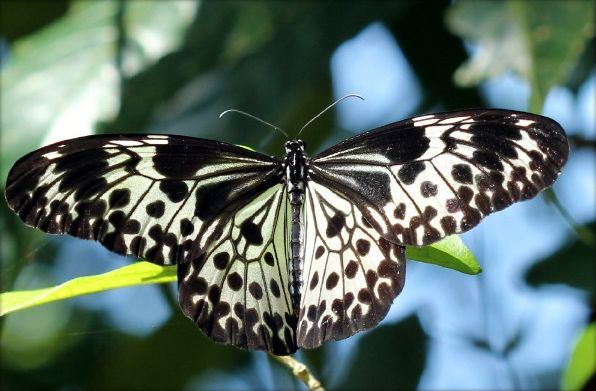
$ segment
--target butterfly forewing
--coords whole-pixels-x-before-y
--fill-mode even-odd
[[[368,224],[359,208],[353,200],[335,192],[334,188],[311,181],[307,187],[305,201],[305,260],[303,270],[303,285],[301,307],[298,322],[298,346],[312,348],[320,346],[325,340],[337,340],[349,337],[359,331],[373,327],[384,318],[393,300],[403,288],[405,273],[405,249],[384,239],[381,233]]]
[[[533,197],[542,189],[552,184],[557,177],[568,156],[568,145],[563,130],[554,120],[533,114],[501,110],[468,110],[464,111],[427,115],[391,124],[351,138],[323,152],[313,159],[309,167],[312,179],[366,205],[366,209],[376,211],[376,216],[364,210],[365,218],[389,240],[405,245],[422,245],[431,243],[451,234],[466,231],[478,224],[482,218],[515,202]]]
[[[90,136],[47,146],[24,157],[15,164],[8,177],[6,193],[8,204],[27,224],[51,233],[64,233],[81,238],[97,240],[109,249],[121,254],[141,257],[158,264],[175,264],[198,256],[220,222],[230,219],[238,208],[265,191],[280,182],[279,162],[264,155],[223,143],[179,136],[126,135],[122,136]]]

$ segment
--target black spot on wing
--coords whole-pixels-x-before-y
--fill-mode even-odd
[[[110,193],[108,202],[110,208],[121,208],[127,206],[130,202],[130,197],[131,193],[129,189],[116,189]]]
[[[191,234],[194,230],[194,224],[187,218],[185,218],[180,221],[180,232],[183,236],[187,236]]]
[[[364,256],[365,256],[369,253],[371,246],[370,242],[368,240],[362,239],[358,239],[356,242],[356,249],[359,255]]]
[[[82,152],[77,152],[61,156],[58,160],[54,172],[57,174],[64,174],[60,182],[59,189],[61,191],[77,188],[79,183],[86,178],[98,178],[101,173],[105,171],[108,166],[107,160],[110,155],[105,151],[101,149],[92,149]]]
[[[230,260],[230,255],[226,252],[220,252],[215,255],[213,259],[214,265],[217,269],[221,270],[225,270]]]
[[[474,122],[469,126],[468,131],[479,137],[487,139],[488,138],[504,138],[512,140],[521,140],[522,137],[520,127],[513,124],[511,119],[508,120],[501,116],[493,116],[494,122],[485,122],[491,119],[485,115],[483,119],[484,122]],[[506,122],[510,120],[510,124]]]
[[[327,290],[331,290],[336,287],[339,281],[339,276],[337,273],[333,272],[328,276],[328,277],[326,281],[326,288]]]
[[[358,270],[358,265],[356,261],[352,260],[350,260],[346,266],[344,272],[346,277],[350,279],[354,278]]]
[[[407,185],[413,184],[419,174],[425,169],[425,163],[421,162],[416,161],[416,162],[407,163],[400,167],[397,174],[400,181]]]
[[[403,220],[405,217],[406,208],[406,204],[402,202],[396,206],[396,207],[394,211],[394,217],[398,219]]]
[[[204,220],[217,216],[223,208],[227,205],[230,194],[233,190],[230,185],[231,184],[222,181],[212,184],[201,186],[196,191],[195,216],[199,217],[202,220]]]
[[[148,215],[155,218],[159,218],[162,217],[165,211],[165,204],[162,200],[158,200],[148,204],[146,207],[146,211]]]
[[[155,154],[152,159],[156,171],[167,178],[191,178],[195,176],[198,170],[214,160],[211,155],[193,153],[191,148],[180,145],[175,147],[170,145],[160,145],[155,147]]]
[[[469,164],[455,164],[451,171],[452,178],[456,181],[463,184],[473,184],[473,177],[471,168]]]
[[[499,135],[491,134],[474,134],[471,138],[471,142],[482,149],[490,151],[502,156],[503,157],[513,159],[519,157],[512,141]]]
[[[389,160],[389,164],[400,164],[412,161],[420,157],[428,150],[430,142],[429,138],[425,136],[424,128],[411,126],[400,127],[400,129],[396,129],[394,123],[375,130],[367,134],[362,134],[363,148],[367,153],[382,155]],[[358,136],[353,139],[353,142],[357,142]]]
[[[345,225],[345,216],[342,212],[337,212],[332,218],[328,219],[326,233],[326,237],[331,238],[337,236],[341,233],[341,231]]]
[[[250,283],[249,287],[249,291],[253,298],[254,297],[256,300],[260,300],[263,296],[263,292],[262,288],[260,284],[254,281]]]
[[[159,189],[167,196],[169,200],[176,203],[180,202],[185,199],[188,194],[189,190],[188,186],[185,182],[177,180],[162,180],[159,185]]]
[[[389,136],[381,140],[386,146],[385,156],[390,160],[391,164],[398,164],[411,161],[416,159],[423,155],[429,148],[430,140],[424,135],[425,133],[423,128],[410,127],[402,129],[398,132],[394,132]]]
[[[230,288],[235,291],[239,291],[242,288],[243,284],[243,278],[236,272],[232,272],[234,273],[229,274],[227,278],[227,281]]]
[[[480,165],[489,169],[492,169],[500,171],[504,170],[503,162],[495,152],[490,151],[478,150],[474,150],[472,160],[476,163]]]
[[[241,234],[246,240],[248,244],[255,245],[261,245],[263,242],[263,238],[261,232],[261,227],[253,222],[248,220],[246,220],[241,224],[240,229]]]
[[[273,295],[278,298],[281,296],[281,292],[279,286],[279,285],[275,279],[271,278],[270,281],[270,290]]]
[[[438,190],[438,189],[437,185],[429,181],[425,181],[421,183],[420,191],[422,196],[426,198],[435,196],[437,194]]]
[[[270,266],[274,266],[275,262],[274,261],[274,257],[272,253],[270,252],[266,252],[264,256],[265,263]]]

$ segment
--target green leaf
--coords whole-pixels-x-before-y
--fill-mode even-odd
[[[0,316],[16,311],[51,302],[112,289],[137,285],[160,283],[166,283],[176,281],[177,277],[175,266],[162,267],[148,262],[138,262],[103,274],[76,278],[54,287],[23,291],[7,292],[0,294]]]
[[[112,289],[146,284],[174,282],[177,278],[175,266],[162,267],[148,262],[138,262],[109,272],[97,275],[76,278],[54,287],[23,291],[7,292],[0,294],[0,316],[16,311],[51,302]],[[477,274],[481,272],[481,268],[471,252],[455,234],[429,246],[419,248],[411,247],[406,248],[408,258],[449,268],[468,274]]]
[[[561,389],[566,390],[579,390],[584,388],[591,376],[596,376],[596,323],[591,323],[584,330],[577,342],[568,365],[563,374],[561,385]]]
[[[180,1],[157,2],[79,1],[73,3],[66,16],[36,33],[19,40],[13,46],[0,75],[2,87],[0,128],[2,129],[0,187],[4,184],[9,168],[21,155],[49,142],[90,134],[98,120],[104,120],[115,116],[119,108],[120,93],[119,88],[120,78],[134,75],[180,44],[185,30],[192,19],[196,6],[196,2]]]
[[[594,35],[594,1],[549,1],[545,2],[531,1],[490,2],[478,1],[455,2],[449,9],[446,16],[446,23],[450,30],[461,37],[477,44],[478,49],[474,56],[456,71],[454,77],[457,84],[463,86],[471,86],[509,71],[516,73],[530,81],[532,93],[529,107],[531,111],[539,112],[548,90],[553,86],[563,84],[567,80],[589,41]]]
[[[407,247],[406,252],[407,258],[422,262],[429,263],[459,271],[463,273],[475,275],[481,273],[481,268],[478,262],[472,253],[457,235],[451,235],[438,242],[428,246],[420,247]]]

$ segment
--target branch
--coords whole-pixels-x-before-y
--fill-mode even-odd
[[[323,387],[319,381],[312,375],[308,368],[304,364],[290,356],[278,356],[268,353],[270,357],[274,359],[290,370],[294,376],[301,380],[311,391],[325,391]]]

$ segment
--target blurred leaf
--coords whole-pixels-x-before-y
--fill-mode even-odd
[[[147,262],[136,262],[136,263],[102,274],[76,278],[54,287],[25,291],[7,292],[0,294],[0,316],[16,311],[39,305],[83,295],[128,286],[171,282],[176,280],[176,266],[163,267]]]
[[[589,41],[594,35],[594,1],[524,1],[490,2],[477,0],[454,2],[446,16],[446,22],[451,30],[465,39],[475,42],[477,50],[473,57],[456,71],[454,76],[457,84],[464,86],[472,86],[510,70],[530,81],[532,93],[529,107],[531,111],[539,112],[547,92],[552,86],[564,83],[570,75]]]
[[[98,2],[79,1],[72,4],[66,16],[38,32],[15,42],[1,72],[1,81],[3,88],[1,99],[2,115],[0,125],[2,132],[0,180],[3,186],[9,168],[19,156],[48,142],[90,134],[97,120],[115,115],[119,102],[119,68],[116,60],[121,53],[123,72],[128,75],[138,71],[178,45],[187,26],[192,19],[196,3],[185,1],[155,1],[133,2],[104,1]]]
[[[595,243],[587,243],[579,238],[574,238],[572,241],[548,257],[537,262],[526,272],[525,278],[531,286],[536,286],[544,284],[564,283],[585,290],[591,294],[594,299],[596,296],[596,266],[594,260],[594,253]],[[585,229],[591,231],[593,237],[596,230],[596,223],[594,221],[586,225]]]
[[[569,1],[565,0],[541,2],[531,1],[522,2],[509,0],[508,5],[516,21],[522,30],[531,61],[530,77],[531,93],[529,111],[540,112],[546,95],[551,87],[565,83],[570,76],[590,39],[594,37],[594,10],[595,3],[591,1]]]
[[[595,383],[596,371],[596,323],[590,323],[583,331],[576,344],[562,378],[561,385],[561,389],[568,390],[593,389],[588,386],[588,382]]]
[[[513,17],[512,12],[505,2],[495,1],[470,0],[453,3],[446,13],[446,22],[449,30],[467,40],[474,42],[476,50],[471,59],[458,68],[454,75],[455,81],[458,85],[467,87],[472,86],[511,70],[527,78],[530,72],[531,62],[523,32],[517,20]]]
[[[79,389],[102,390],[153,390],[157,391],[172,390],[189,390],[188,383],[200,374],[220,370],[232,375],[234,370],[246,365],[250,359],[251,354],[233,346],[215,343],[198,329],[197,325],[180,311],[175,311],[170,321],[148,336],[141,338],[135,335],[131,338],[121,334],[112,334],[107,338],[100,340],[94,358],[97,362],[95,370],[89,371],[95,375],[87,387],[79,387]],[[109,338],[110,342],[104,349],[104,346]],[[262,354],[260,351],[252,354]]]
[[[481,273],[481,268],[478,262],[472,253],[457,235],[451,235],[431,245],[422,247],[406,247],[406,255],[408,259],[429,263],[456,270],[464,273],[473,275]]]
[[[344,377],[344,382],[335,388],[342,390],[349,390],[353,389],[362,390],[395,390],[399,389],[410,390],[416,389],[425,364],[426,336],[416,316],[411,316],[397,323],[378,326],[373,333],[368,333],[361,337],[358,345],[358,349],[354,352],[353,365]]]

